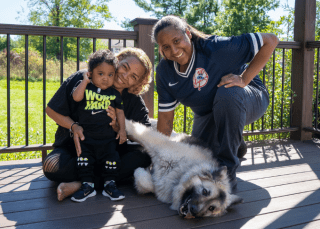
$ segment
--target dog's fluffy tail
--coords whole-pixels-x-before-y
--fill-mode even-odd
[[[152,177],[149,170],[147,169],[141,168],[137,168],[134,173],[135,183],[136,190],[141,194],[150,193],[150,192],[154,193],[154,187],[152,179]]]

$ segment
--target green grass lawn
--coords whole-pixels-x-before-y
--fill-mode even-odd
[[[26,145],[25,134],[25,81],[10,80],[10,114],[11,136],[10,141],[12,146]],[[28,105],[29,113],[28,111],[29,127],[28,129],[29,139],[28,145],[37,144],[43,144],[43,117],[42,113],[43,107],[43,82],[29,82],[28,87],[28,99],[29,97]],[[7,83],[6,79],[1,79],[0,82],[0,106],[0,147],[7,146]],[[40,152],[25,152],[23,153],[0,154],[0,161],[13,160],[30,159],[42,157]],[[54,143],[54,136],[57,126],[53,120],[46,116],[46,143]],[[48,81],[46,84],[46,105],[51,98],[60,86],[59,82]]]

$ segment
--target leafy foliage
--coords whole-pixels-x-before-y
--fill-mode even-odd
[[[220,12],[220,7],[217,0],[190,0],[189,3],[189,10],[185,13],[185,17],[188,23],[194,26],[199,30],[207,34],[211,34],[215,31],[213,31],[213,27],[216,15]]]
[[[269,0],[224,0],[222,3],[221,9],[216,17],[214,26],[218,34],[225,36],[238,35],[245,33],[265,30],[266,27],[270,24],[271,20],[267,13],[268,11],[273,10],[279,6],[279,1]]]
[[[249,32],[261,31],[266,29],[272,21],[267,14],[268,11],[276,9],[279,5],[279,0],[225,0],[221,1],[215,0],[153,0],[149,3],[145,0],[134,0],[136,4],[147,12],[151,12],[158,18],[172,14],[185,18],[189,24],[201,31],[208,34],[216,34],[224,36],[238,35]]]
[[[111,17],[107,4],[110,0],[101,0],[97,1],[87,0],[28,0],[28,6],[30,10],[28,17],[29,22],[33,25],[44,26],[75,27],[73,28],[87,28],[98,29],[103,27],[105,21],[109,21]],[[77,57],[76,49],[77,38],[69,37],[65,37],[63,43],[63,55],[66,60],[69,59],[75,60]],[[47,57],[52,58],[61,59],[60,44],[60,37],[47,37]],[[93,49],[91,39],[85,38],[80,39],[80,47],[82,47],[80,58],[82,62],[88,54],[91,53]],[[42,37],[32,36],[30,39],[30,45],[41,53],[43,52],[43,44]]]
[[[188,0],[169,0],[171,1],[165,0],[151,0],[151,1],[150,5],[146,0],[133,0],[136,4],[147,12],[153,12],[154,14],[157,18],[161,18],[162,16],[169,15],[173,14],[179,16],[183,16],[185,12],[188,8]]]

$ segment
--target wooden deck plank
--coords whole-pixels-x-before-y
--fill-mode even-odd
[[[246,203],[251,202],[283,196],[306,192],[313,191],[320,189],[320,180],[316,180],[312,181],[307,181],[302,184],[300,183],[285,185],[263,189],[262,188],[254,190],[239,193],[237,194],[244,199]],[[13,202],[11,201],[2,201],[1,204],[0,214],[18,212],[39,209],[50,208],[58,206],[58,211],[61,206],[72,205],[76,204],[69,199],[62,202],[57,202],[55,190],[51,190],[46,192],[47,196],[44,196],[46,199],[39,197],[28,199],[27,200],[22,198]],[[133,188],[121,189],[127,198],[122,202],[128,208],[131,203],[135,206],[138,206],[140,201],[140,195],[138,198]],[[99,192],[97,196],[94,200],[90,199],[90,202],[105,201],[103,195],[102,197]],[[149,198],[156,199],[151,193]],[[127,199],[129,198],[134,198],[132,199],[128,203]],[[3,198],[1,195],[0,197],[1,201]],[[18,195],[19,198],[22,195]],[[87,203],[87,200],[85,203],[81,203],[83,204]]]
[[[288,166],[284,166],[280,167],[263,169],[258,170],[237,172],[237,177],[243,180],[251,180],[265,178],[277,176],[281,175],[296,174],[303,172],[308,172],[318,170],[316,171],[320,170],[320,163],[315,164],[317,163],[311,165],[306,163],[302,163],[302,164]]]
[[[291,229],[302,229],[300,228],[307,229],[311,229],[320,228],[320,219],[310,222],[306,223],[297,223],[299,224],[294,226],[288,227],[286,228]]]
[[[62,206],[66,207],[67,206],[73,208],[77,206],[75,202],[71,201],[70,198],[58,203],[55,190],[51,190],[46,193],[52,195],[45,196],[45,199],[40,197],[25,200],[23,199],[12,201],[6,201],[0,202],[2,207],[0,210],[0,214],[9,213],[19,212],[32,210],[50,208],[58,208],[54,210],[58,210]],[[125,195],[126,197],[124,201],[116,202],[116,203],[123,204],[130,207],[131,204],[136,207],[140,204],[140,198],[137,198],[137,195],[133,187],[128,187],[124,188],[119,188]],[[81,206],[86,206],[88,203],[90,208],[95,205],[95,202],[101,202],[99,201],[108,202],[110,200],[102,195],[101,194],[102,190],[97,190],[97,195],[93,198],[91,198],[83,203],[81,203]],[[159,204],[162,202],[157,201],[152,194],[148,194],[142,197],[144,198],[153,199]],[[115,205],[115,201],[110,203]]]
[[[103,227],[104,228],[134,228],[145,229],[154,228],[161,229],[170,228],[181,229],[185,228],[218,229],[234,228],[257,229],[267,228],[271,229],[288,227],[288,228],[298,222],[303,222],[302,226],[292,227],[297,229],[304,228],[320,228],[312,226],[318,226],[319,216],[311,218],[309,212],[316,211],[320,206],[320,205],[311,205],[307,206],[290,210],[290,216],[286,217],[282,217],[285,212],[276,212],[264,215],[260,215],[255,217],[244,218],[238,219],[212,224],[215,219],[200,219],[189,221],[181,219],[180,217],[176,216],[169,217],[147,221],[122,225],[118,227],[113,226]],[[229,212],[228,214],[233,214],[233,212]],[[298,215],[297,219],[294,215]],[[295,218],[295,220],[291,220],[291,218]]]
[[[309,227],[319,227],[320,191],[320,140],[305,143],[288,140],[273,140],[275,141],[254,142],[248,143],[249,149],[245,159],[241,163],[237,175],[239,181],[238,186],[238,195],[244,198],[245,203],[237,206],[223,217],[212,219],[201,219],[185,220],[178,216],[176,211],[170,210],[168,204],[161,203],[152,195],[138,196],[133,188],[125,186],[119,188],[125,192],[126,199],[118,202],[113,202],[101,195],[100,190],[96,196],[80,204],[72,202],[69,198],[62,202],[57,202],[55,191],[57,184],[46,179],[42,173],[41,160],[29,160],[25,163],[21,162],[0,162],[0,227],[37,228],[113,228],[117,227],[122,228],[130,227],[143,228],[184,228],[188,227],[201,228],[267,228],[290,227],[294,228]]]
[[[42,164],[41,159],[26,159],[28,160],[24,160],[8,161],[0,161],[0,169],[12,169],[16,168],[33,167],[42,167]]]
[[[26,168],[9,169],[0,171],[0,181],[3,177],[4,178],[11,176],[18,176],[35,175],[43,175],[43,172],[42,168],[38,167],[40,168],[28,167],[24,167]]]
[[[57,185],[53,182],[48,180],[44,180],[42,181],[33,182],[23,183],[16,183],[5,185],[0,185],[0,193],[14,192],[21,191],[33,190],[42,189],[44,188],[53,187]]]
[[[297,211],[301,214],[298,218],[303,218],[303,222],[308,222],[318,218],[317,214],[310,216],[310,212],[320,207],[320,190],[317,191],[299,194],[284,197],[276,198],[270,201],[264,200],[253,203],[249,203],[237,206],[231,211],[223,217],[212,219],[207,219],[185,220],[178,216],[176,212],[168,210],[168,206],[163,204],[158,205],[145,208],[128,209],[124,208],[119,208],[111,214],[105,212],[92,214],[93,209],[91,209],[90,215],[81,215],[77,212],[73,211],[69,213],[74,217],[73,223],[67,218],[53,219],[52,214],[48,217],[51,222],[34,223],[34,228],[52,228],[62,224],[67,227],[88,228],[98,228],[110,226],[111,227],[120,226],[124,227],[129,225],[138,228],[154,228],[155,224],[159,228],[171,228],[174,224],[174,228],[179,228],[209,226],[216,228],[223,225],[223,228],[229,228],[222,224],[232,222],[232,228],[239,228],[245,224],[247,229],[247,224],[252,225],[248,228],[263,228],[273,223],[274,225],[269,228],[277,228],[278,225],[285,226],[289,226],[297,224],[296,220],[283,218],[274,224],[275,220],[286,214],[292,214],[291,211]],[[263,218],[263,222],[261,222],[255,218]],[[265,224],[261,227],[256,227],[262,223]],[[20,221],[21,225],[24,222]],[[255,221],[255,223],[250,222]]]
[[[24,183],[35,182],[44,181],[48,181],[48,179],[42,174],[35,174],[37,175],[32,174],[31,175],[21,176],[11,176],[4,178],[0,179],[0,188],[2,184],[3,185],[14,184]]]

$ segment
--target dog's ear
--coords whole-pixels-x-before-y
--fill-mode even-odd
[[[220,167],[218,170],[213,171],[212,174],[213,180],[220,181],[227,179],[227,167],[225,166]]]
[[[232,208],[233,206],[239,204],[243,203],[243,199],[240,197],[236,195],[232,194],[230,196],[230,204],[228,205],[228,209]]]

